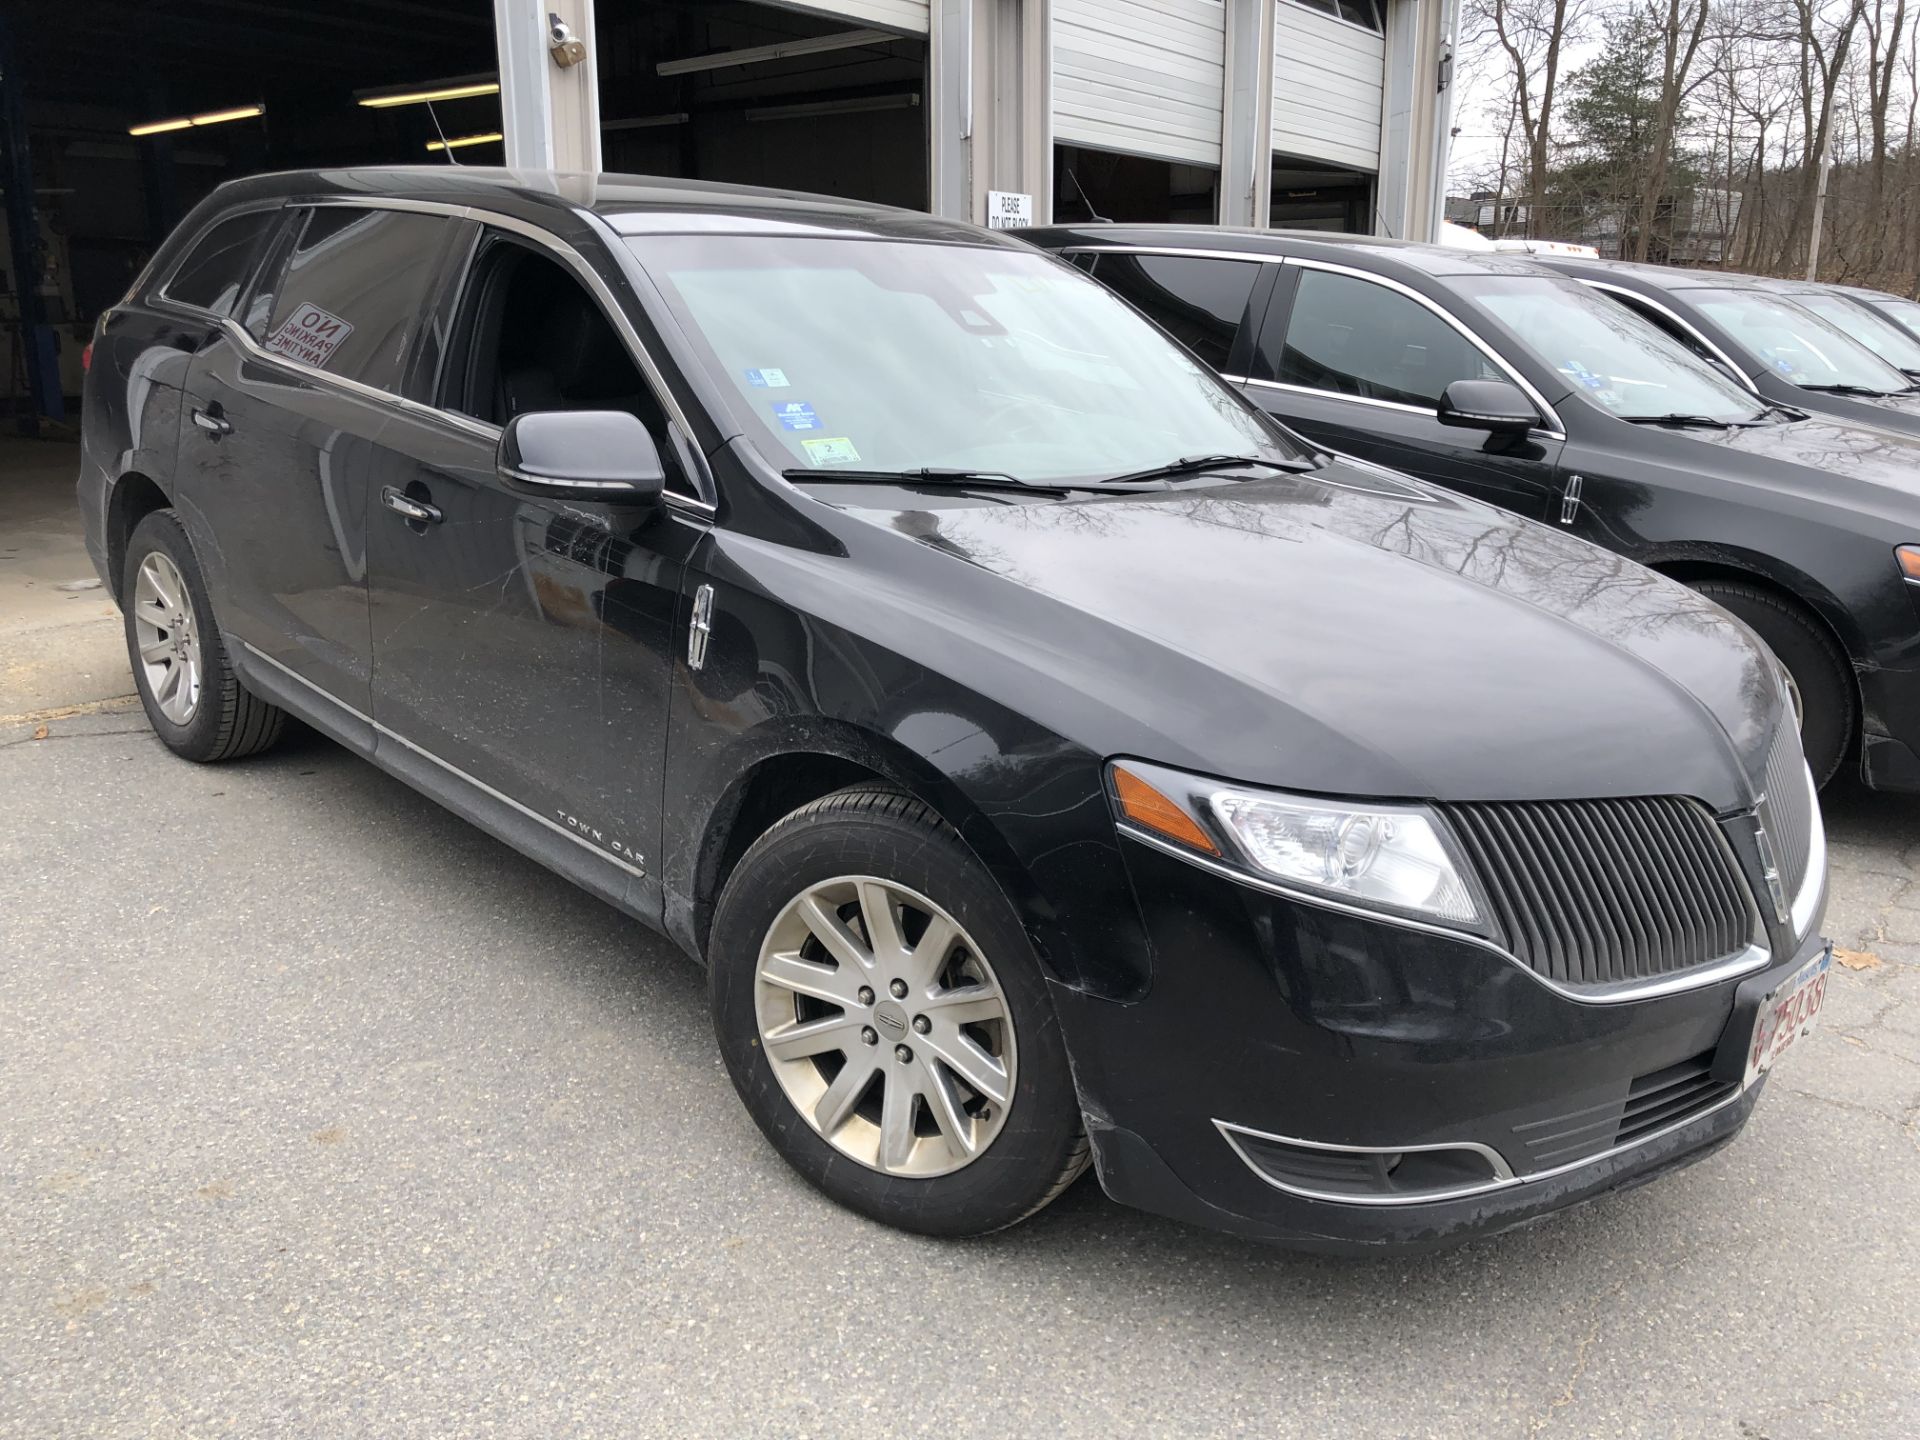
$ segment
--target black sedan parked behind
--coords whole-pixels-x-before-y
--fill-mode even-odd
[[[1542,255],[1539,264],[1577,279],[1633,310],[1768,402],[1790,406],[1833,419],[1894,430],[1911,437],[1920,437],[1920,388],[1896,363],[1879,355],[1863,337],[1807,307],[1799,295],[1783,292],[1779,282],[1733,273],[1679,270],[1653,265]]]
[[[1684,582],[1740,616],[1768,643],[1794,680],[1808,759],[1823,784],[1858,746],[1860,773],[1870,786],[1920,788],[1920,440],[1807,414],[1738,383],[1614,301],[1526,258],[1340,236],[1099,225],[1030,232],[1027,237],[1091,270],[1291,427],[1336,451],[1376,461],[1577,534]]]
[[[1730,1139],[1824,994],[1825,843],[1779,669],[1740,626],[1678,585],[1544,527],[1302,444],[1090,280],[1012,240],[921,215],[773,192],[603,177],[528,178],[468,168],[264,176],[223,187],[188,218],[91,344],[80,493],[93,554],[121,606],[145,712],[167,746],[200,762],[260,751],[292,713],[679,943],[708,965],[719,1049],[754,1120],[799,1173],[857,1212],[935,1235],[990,1231],[1042,1208],[1089,1163],[1118,1199],[1259,1236],[1330,1247],[1424,1242],[1514,1224],[1695,1158]]]

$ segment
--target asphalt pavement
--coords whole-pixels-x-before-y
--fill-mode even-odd
[[[786,1171],[745,1117],[714,1054],[701,975],[665,943],[325,741],[305,734],[254,762],[199,768],[171,758],[96,666],[111,611],[37,646],[35,704],[0,712],[0,1437],[701,1436],[1437,1436],[1882,1437],[1920,1433],[1920,871],[1920,800],[1842,791],[1828,800],[1836,888],[1828,926],[1855,968],[1836,969],[1821,1030],[1783,1058],[1744,1136],[1718,1157],[1527,1230],[1426,1257],[1340,1262],[1260,1248],[1116,1207],[1088,1180],[1028,1225],[978,1242],[936,1242],[893,1233],[843,1213]],[[4,564],[24,481],[0,471],[0,676],[45,599]]]

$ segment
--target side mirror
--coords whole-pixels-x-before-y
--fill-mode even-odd
[[[627,411],[551,411],[526,413],[513,418],[502,433],[497,450],[497,468],[502,479],[516,489],[545,494],[566,494],[577,498],[644,503],[657,500],[663,489],[665,472],[659,449],[643,422]]]
[[[1460,428],[1484,430],[1500,435],[1522,434],[1541,422],[1540,416],[1522,391],[1509,382],[1496,380],[1456,380],[1446,387],[1437,410],[1439,424]]]

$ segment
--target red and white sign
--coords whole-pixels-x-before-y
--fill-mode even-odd
[[[301,363],[323,369],[331,356],[354,329],[352,324],[314,305],[302,304],[266,339],[265,349]]]

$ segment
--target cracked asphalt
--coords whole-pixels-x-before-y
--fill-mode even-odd
[[[0,723],[0,1437],[1176,1435],[1876,1437],[1920,1434],[1920,798],[1831,795],[1834,889],[1828,929],[1860,967],[1835,970],[1821,1030],[1784,1057],[1745,1135],[1712,1160],[1524,1231],[1426,1257],[1350,1263],[1274,1252],[1115,1207],[1087,1182],[1031,1223],[981,1242],[929,1242],[856,1221],[791,1177],[743,1115],[713,1050],[701,976],[664,943],[330,744],[304,733],[262,759],[218,768],[174,761],[123,700],[1,718]],[[10,642],[0,570],[0,648]]]

